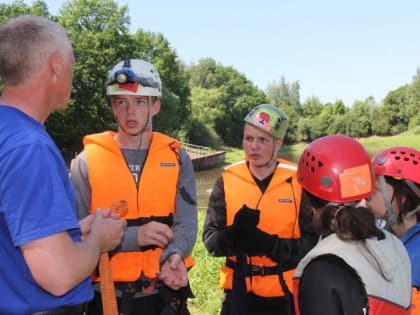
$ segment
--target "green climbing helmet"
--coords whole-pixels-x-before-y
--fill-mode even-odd
[[[252,109],[247,115],[244,120],[246,122],[268,133],[274,137],[283,139],[287,129],[288,125],[288,118],[286,114],[280,109],[270,104],[260,104]]]

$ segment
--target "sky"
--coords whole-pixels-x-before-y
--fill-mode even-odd
[[[363,100],[372,95],[378,103],[391,91],[411,82],[420,64],[420,0],[345,0],[261,0],[257,1],[241,0],[214,0],[210,1],[190,0],[147,1],[139,0],[116,0],[120,6],[127,4],[131,21],[130,32],[134,33],[138,29],[163,34],[180,59],[187,64],[198,63],[200,59],[211,58],[223,66],[231,66],[262,90],[266,90],[268,85],[280,82],[283,76],[288,83],[299,81],[301,102],[314,95],[323,103],[343,100],[346,105],[351,106],[355,100]],[[45,0],[51,13],[56,14],[65,1],[59,0]]]

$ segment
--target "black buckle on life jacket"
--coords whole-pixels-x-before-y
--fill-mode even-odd
[[[272,266],[267,266],[249,265],[248,263],[246,271],[246,276],[260,276],[277,275],[282,274],[278,265]],[[235,270],[236,262],[229,259],[226,259],[226,263],[225,261],[226,266]]]
[[[250,265],[251,275],[265,276],[265,268],[262,266]]]

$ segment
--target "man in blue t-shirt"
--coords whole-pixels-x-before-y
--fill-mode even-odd
[[[74,56],[71,44],[64,29],[57,24],[44,18],[26,15],[15,18],[0,26],[0,76],[4,85],[0,101],[0,272],[3,278],[0,287],[0,314],[84,314],[86,302],[93,298],[90,275],[97,266],[99,255],[114,248],[120,243],[126,223],[112,215],[109,210],[99,211],[78,223],[74,192],[67,172],[67,168],[58,149],[46,131],[43,124],[51,112],[66,108],[72,85]]]

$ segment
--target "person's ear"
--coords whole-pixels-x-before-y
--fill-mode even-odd
[[[159,113],[161,107],[161,103],[159,98],[158,98],[153,102],[152,107],[152,116],[154,116]]]
[[[276,140],[275,138],[275,143],[276,151],[278,152],[281,148],[283,144],[283,139],[281,138],[277,138]]]
[[[115,103],[115,99],[112,95],[109,99],[109,105],[111,108],[112,112],[115,118],[116,116],[117,118],[116,112],[116,108],[115,110],[116,106],[114,105]]]
[[[51,74],[51,76],[54,81],[58,81],[63,70],[63,60],[61,56],[58,52],[56,52],[52,54],[48,60],[49,69]]]

